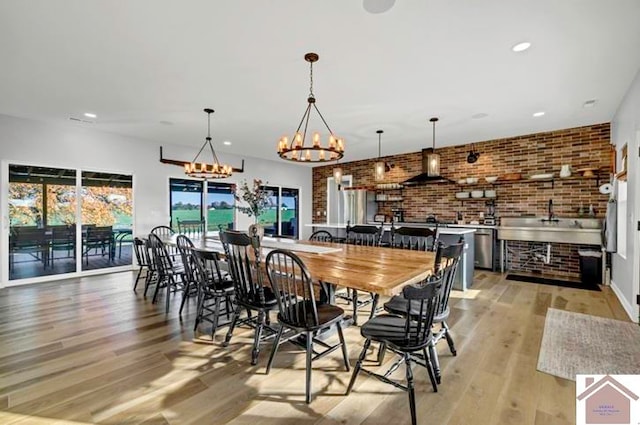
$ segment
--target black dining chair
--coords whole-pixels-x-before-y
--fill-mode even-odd
[[[228,274],[224,273],[220,265],[220,257],[218,253],[214,251],[195,248],[191,248],[191,257],[193,260],[193,269],[195,281],[197,282],[198,296],[198,305],[196,318],[194,328],[194,332],[196,332],[200,323],[205,321],[211,323],[211,340],[214,341],[215,333],[219,325],[219,318],[222,313],[226,314],[227,318],[227,324],[231,323],[230,316],[233,296],[235,291],[233,281]],[[224,301],[224,312],[222,309],[221,302]]]
[[[364,225],[353,225],[347,224],[346,231],[346,244],[379,247],[382,239],[382,226]],[[346,294],[335,295],[352,303],[353,313],[353,324],[358,325],[358,317],[357,312],[363,307],[371,304],[371,310],[370,317],[374,316],[377,307],[379,296],[373,293],[369,293],[369,298],[365,300],[359,299],[358,290],[347,288]]]
[[[309,241],[330,242],[333,242],[333,235],[329,232],[325,230],[319,230],[312,233],[309,238]]]
[[[158,269],[156,265],[149,237],[148,237],[143,240],[144,244],[144,248],[141,252],[142,256],[144,260],[148,266],[148,271],[145,280],[144,297],[146,298],[149,287],[153,284],[158,284]]]
[[[278,309],[277,300],[271,288],[263,286],[263,277],[260,267],[260,242],[258,236],[254,233],[251,237],[243,232],[233,231],[225,231],[220,233],[220,239],[223,245],[228,266],[235,288],[235,299],[236,307],[233,313],[232,320],[223,345],[227,347],[232,337],[234,329],[237,325],[246,323],[255,328],[251,365],[257,364],[263,332],[266,330],[271,336],[277,331],[269,325],[269,312]],[[249,316],[241,321],[239,317],[242,309],[246,309]],[[249,311],[256,311],[257,315],[249,315]]]
[[[194,247],[193,242],[186,235],[179,234],[176,238],[176,246],[180,255],[182,267],[184,270],[182,276],[184,288],[183,289],[183,295],[179,312],[180,316],[186,302],[189,297],[198,295],[198,285],[195,276],[193,258],[191,252]]]
[[[321,303],[316,301],[312,277],[301,259],[290,251],[275,249],[266,256],[266,269],[273,293],[276,294],[279,309],[278,320],[281,325],[273,344],[270,356],[265,373],[269,373],[284,332],[288,328],[293,334],[287,335],[286,341],[296,341],[299,336],[304,335],[306,354],[306,380],[305,401],[310,404],[311,399],[311,364],[313,360],[323,357],[341,347],[346,370],[349,371],[348,355],[341,324],[344,318],[344,310],[334,305]],[[319,353],[314,353],[314,340],[317,334],[335,325],[337,329],[339,339],[339,343],[332,346],[323,341],[318,344],[326,349]]]
[[[150,233],[160,237],[160,238],[174,236],[175,232],[171,227],[163,225],[159,225],[151,229]]]
[[[435,251],[437,246],[437,239],[438,231],[437,227],[433,229],[428,228],[406,227],[403,226],[398,228],[392,227],[391,230],[391,240],[390,244],[393,248],[417,250],[428,251]]]
[[[438,355],[436,348],[436,344],[444,337],[447,341],[452,355],[456,356],[457,352],[454,343],[449,327],[446,322],[450,314],[449,301],[450,296],[456,277],[458,266],[464,250],[464,239],[461,237],[458,243],[446,246],[440,242],[437,249],[434,269],[434,273],[442,278],[442,290],[439,295],[433,322],[440,324],[440,329],[434,332],[429,346],[429,350],[437,383],[441,384],[441,374]],[[401,295],[398,295],[391,298],[384,306],[385,311],[394,314],[404,315],[410,302]],[[420,313],[417,303],[411,302],[410,310],[413,317],[417,317]],[[384,356],[384,347],[382,347],[379,356],[380,362]]]
[[[415,389],[412,363],[420,364],[427,368],[434,392],[438,392],[433,369],[427,349],[433,338],[431,329],[442,285],[442,276],[432,276],[422,283],[415,285],[409,285],[403,288],[403,297],[419,308],[419,316],[411,316],[408,305],[404,315],[381,314],[367,321],[361,328],[361,334],[365,339],[364,345],[353,372],[346,394],[350,393],[360,372],[364,373],[381,381],[408,392],[412,425],[417,425]],[[372,342],[378,342],[389,350],[400,356],[401,362],[405,363],[406,384],[392,380],[389,376],[396,370],[400,363],[396,362],[386,373],[382,374],[364,368],[363,363]],[[422,354],[422,360],[412,355],[417,352]]]
[[[137,264],[139,268],[136,277],[133,289],[135,291],[137,287],[138,283],[144,271],[145,277],[145,283],[149,278],[149,274],[151,273],[150,266],[148,259],[148,255],[149,254],[145,253],[146,247],[145,241],[135,236],[133,243],[134,252]],[[145,287],[146,290],[146,284]]]
[[[156,234],[149,234],[148,239],[153,257],[157,275],[157,283],[152,302],[156,302],[161,288],[166,288],[166,294],[165,301],[167,314],[169,312],[170,302],[170,296],[171,292],[181,292],[185,290],[184,277],[183,279],[184,271],[183,265],[174,263],[173,259],[162,240]]]

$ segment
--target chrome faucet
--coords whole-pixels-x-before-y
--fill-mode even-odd
[[[555,216],[553,209],[553,203],[552,199],[549,199],[548,206],[548,217],[547,221],[551,222],[555,221],[559,221]]]

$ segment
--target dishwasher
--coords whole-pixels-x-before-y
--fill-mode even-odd
[[[494,270],[495,229],[476,228],[476,232],[474,233],[475,255],[474,265],[477,268],[489,269]]]

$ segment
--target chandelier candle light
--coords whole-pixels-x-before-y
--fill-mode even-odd
[[[318,109],[313,91],[313,63],[318,61],[319,57],[316,53],[307,53],[304,57],[306,61],[310,63],[310,91],[307,100],[308,104],[297,129],[291,140],[286,136],[282,137],[278,143],[278,155],[283,159],[292,161],[311,162],[321,162],[341,159],[344,155],[344,142],[342,138],[337,138],[329,127],[326,121]],[[307,131],[312,108],[316,111],[329,133],[328,146],[322,146],[319,133],[315,132],[312,137],[311,143],[307,143]]]
[[[204,143],[198,152],[193,161],[184,164],[185,172],[186,176],[207,180],[220,179],[230,177],[232,174],[233,168],[229,165],[221,164],[212,145],[210,133],[210,117],[214,110],[209,108],[203,110],[208,114],[208,132]],[[212,163],[198,162],[199,157],[208,144],[209,146],[213,161]]]

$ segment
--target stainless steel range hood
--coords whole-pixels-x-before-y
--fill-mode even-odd
[[[439,175],[437,176],[429,175],[427,172],[428,169],[427,156],[431,151],[431,149],[422,149],[422,173],[411,178],[403,182],[403,185],[409,186],[414,185],[420,185],[436,183],[450,183],[453,181]]]

